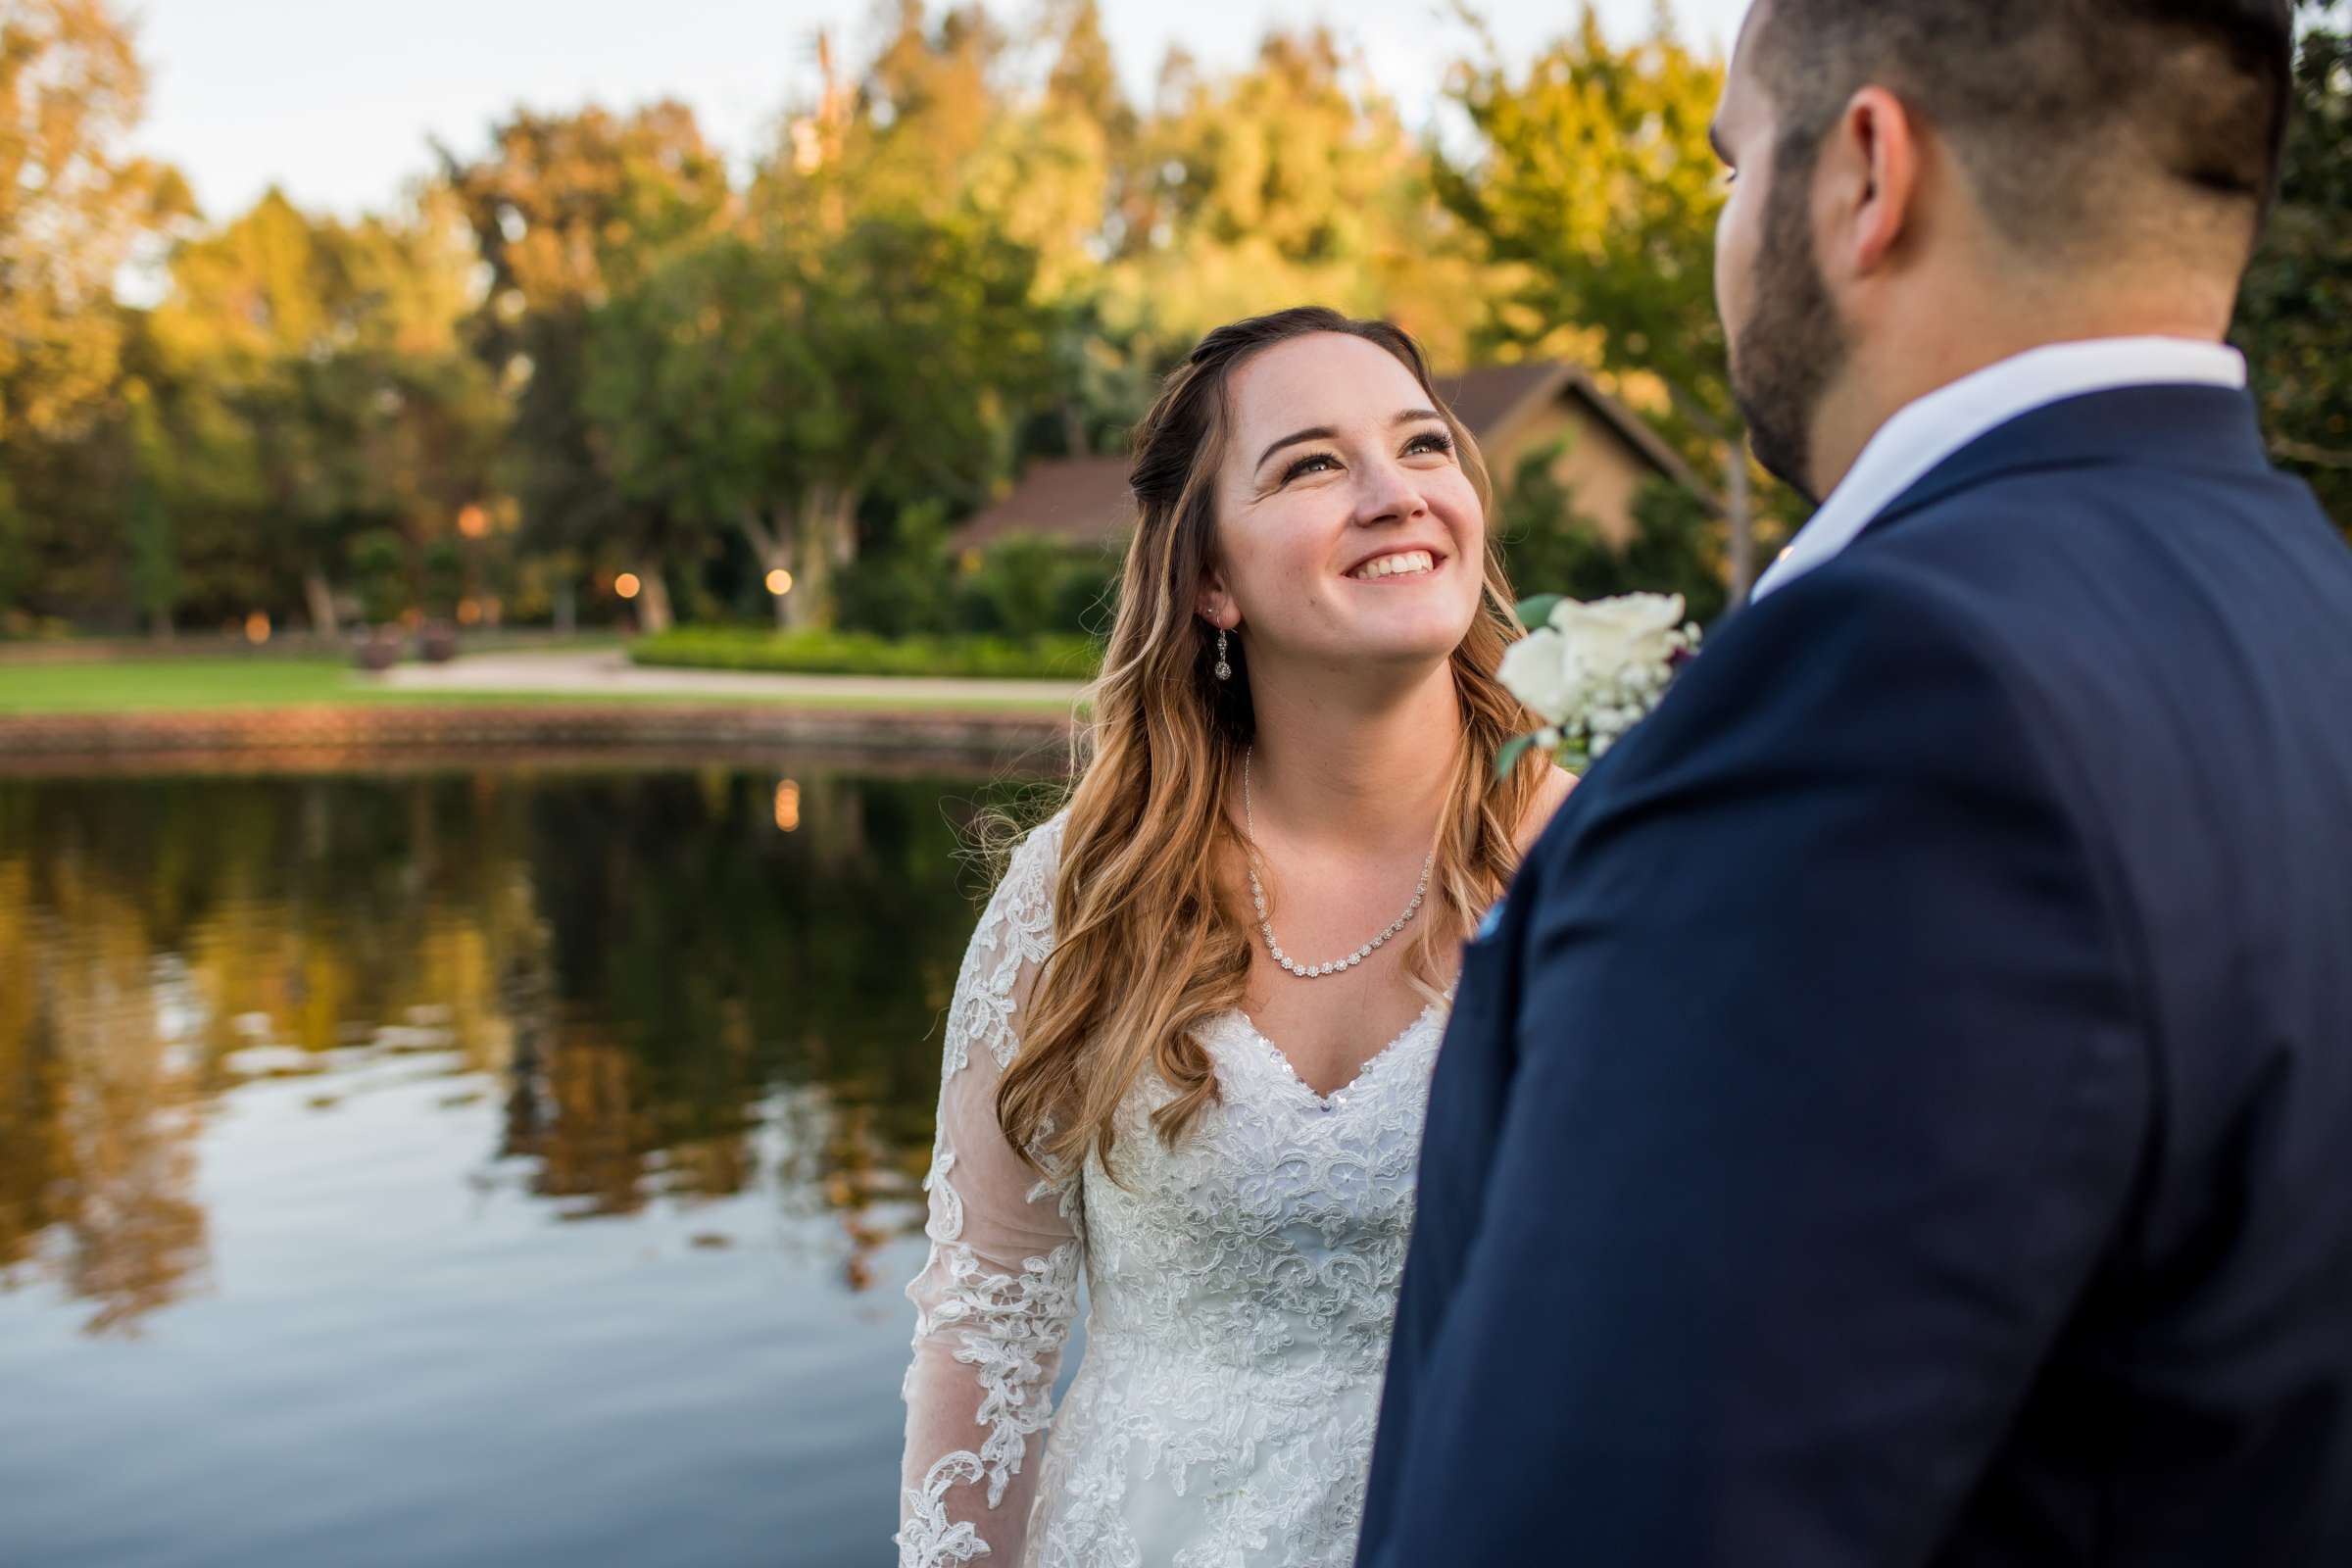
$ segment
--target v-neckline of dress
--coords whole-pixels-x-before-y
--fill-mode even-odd
[[[1246,1009],[1236,1006],[1231,1013],[1250,1037],[1279,1067],[1286,1078],[1319,1106],[1328,1109],[1345,1102],[1345,1096],[1366,1083],[1372,1073],[1427,1024],[1443,1004],[1450,1004],[1453,993],[1449,986],[1441,1002],[1429,1002],[1397,1034],[1358,1067],[1357,1071],[1345,1083],[1327,1095],[1316,1092],[1304,1079],[1282,1048],[1256,1024]]]

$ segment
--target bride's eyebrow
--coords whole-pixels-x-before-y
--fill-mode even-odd
[[[1298,431],[1274,441],[1262,453],[1255,466],[1260,467],[1277,452],[1291,446],[1310,441],[1336,438],[1336,431],[1326,426],[1314,426]]]
[[[1337,431],[1327,426],[1314,426],[1298,431],[1274,441],[1262,452],[1255,467],[1261,467],[1277,452],[1291,446],[1314,440],[1336,439]],[[1396,425],[1424,420],[1442,420],[1443,416],[1432,409],[1415,409],[1402,412],[1394,417],[1391,424]]]

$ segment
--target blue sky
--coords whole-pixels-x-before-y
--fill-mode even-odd
[[[300,203],[348,214],[395,201],[403,181],[428,170],[427,134],[470,150],[493,119],[517,102],[544,109],[679,96],[693,105],[711,138],[737,157],[765,142],[782,108],[807,96],[815,74],[812,37],[824,27],[858,59],[877,28],[868,0],[127,0],[153,79],[141,148],[179,165],[211,218],[228,217],[275,181]],[[1209,67],[1241,64],[1269,24],[1329,21],[1417,123],[1435,107],[1440,71],[1470,41],[1443,0],[1102,0],[1106,25],[1131,92],[1142,95],[1169,44],[1179,42]],[[1509,59],[1521,60],[1575,24],[1581,8],[1571,0],[1487,0],[1479,5]],[[1749,0],[1678,0],[1674,9],[1685,36],[1728,50]],[[1603,24],[1622,38],[1645,27],[1655,0],[1598,0]],[[991,10],[1014,23],[1030,14],[1028,0],[1001,0]]]

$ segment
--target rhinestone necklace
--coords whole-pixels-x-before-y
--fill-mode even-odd
[[[1425,897],[1429,875],[1434,866],[1435,845],[1424,864],[1416,890],[1402,913],[1381,933],[1344,958],[1318,964],[1301,964],[1284,953],[1272,929],[1264,890],[1255,870],[1254,856],[1255,841],[1251,796],[1251,767],[1253,746],[1245,752],[1245,819],[1253,852],[1247,859],[1249,879],[1262,934],[1272,956],[1282,968],[1298,978],[1317,978],[1355,967],[1413,919]]]

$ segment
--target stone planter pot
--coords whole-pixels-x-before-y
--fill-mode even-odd
[[[355,662],[360,668],[371,671],[380,671],[390,668],[401,661],[404,652],[401,638],[396,630],[379,628],[370,632],[355,649]]]

